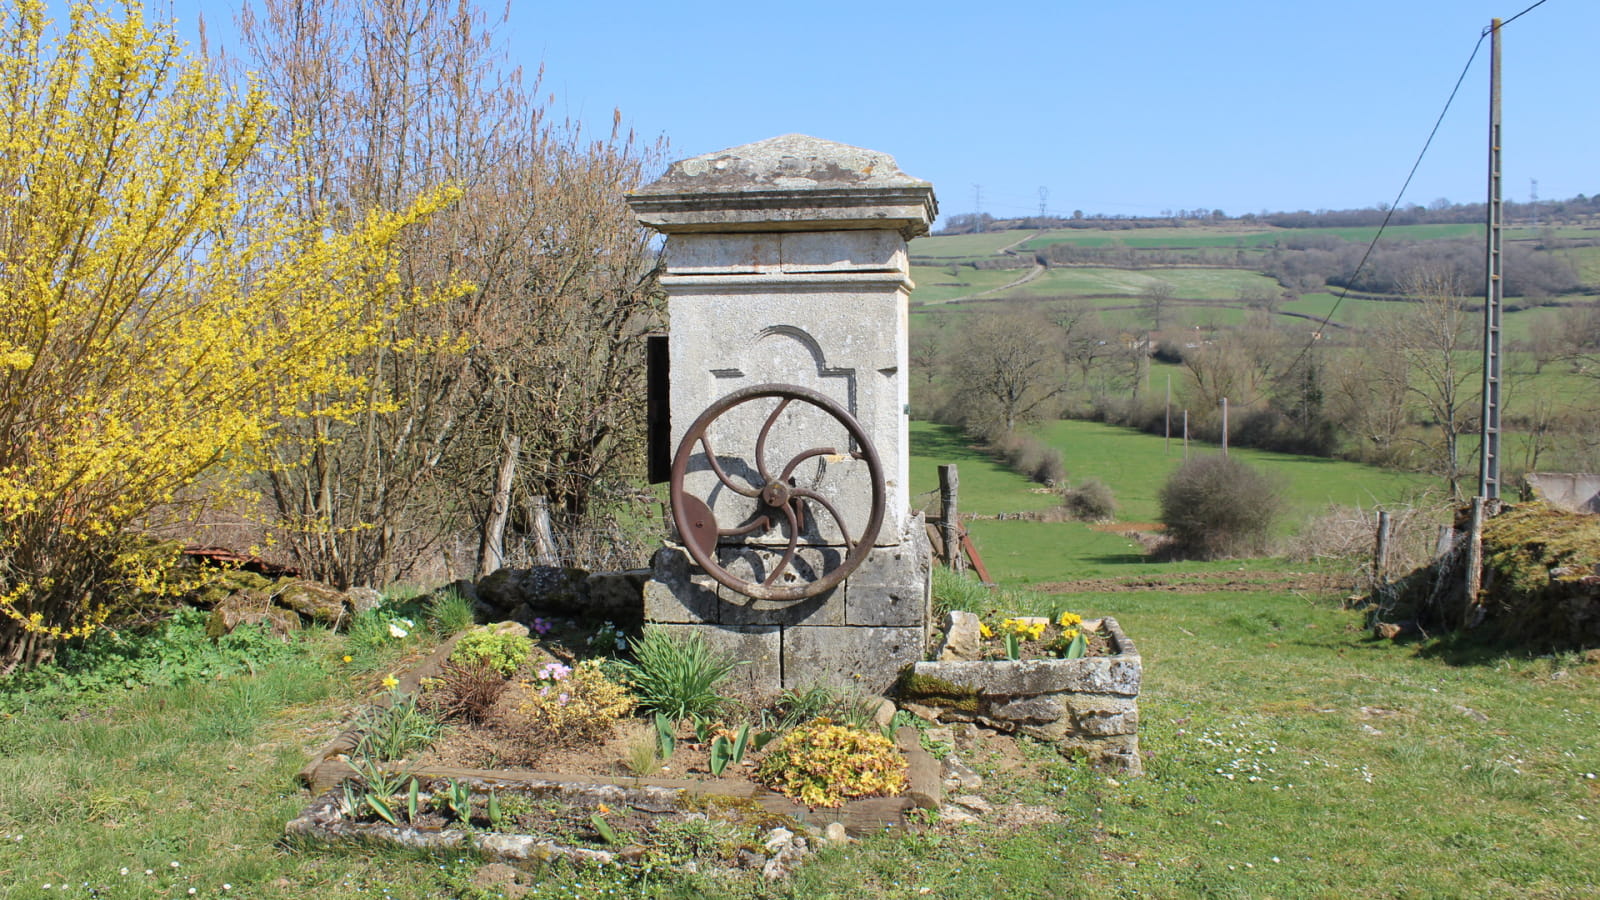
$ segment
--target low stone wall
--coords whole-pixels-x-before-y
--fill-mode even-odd
[[[1137,700],[1142,674],[1142,658],[1115,620],[1107,617],[1101,624],[1115,653],[1109,656],[1072,659],[917,662],[901,681],[902,703],[924,706],[944,722],[972,722],[1004,732],[1024,734],[1057,744],[1063,751],[1088,757],[1092,762],[1137,774],[1143,770],[1137,739],[1139,716]]]

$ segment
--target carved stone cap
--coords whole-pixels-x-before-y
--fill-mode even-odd
[[[627,196],[639,221],[665,233],[869,229],[895,230],[908,239],[926,233],[938,209],[930,183],[906,175],[888,154],[797,134],[791,134],[675,162],[661,179]]]

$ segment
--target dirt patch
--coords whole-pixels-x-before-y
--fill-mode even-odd
[[[1287,572],[1254,572],[1246,576],[1222,574],[1170,574],[1153,577],[1105,578],[1040,583],[1030,586],[1035,590],[1046,593],[1094,593],[1153,592],[1190,593],[1278,591],[1291,592],[1331,593],[1345,590],[1349,586],[1347,578],[1331,574]]]
[[[518,717],[505,705],[516,701],[510,693],[500,700],[493,715],[483,725],[455,724],[428,750],[406,763],[407,768],[522,769],[606,778],[656,777],[722,783],[731,788],[742,785],[748,791],[749,777],[763,754],[752,749],[741,763],[731,763],[720,778],[710,772],[710,745],[696,740],[691,726],[683,725],[676,731],[677,745],[670,759],[646,765],[657,740],[654,724],[635,718],[620,720],[605,737],[574,746],[536,745],[514,726]]]

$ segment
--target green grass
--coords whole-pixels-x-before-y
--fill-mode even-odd
[[[1062,420],[1039,425],[1035,432],[1050,445],[1063,451],[1071,483],[1095,477],[1112,488],[1117,500],[1119,522],[1153,522],[1159,517],[1157,494],[1168,475],[1184,458],[1180,431],[1169,447],[1163,437],[1121,427],[1076,420]],[[1433,478],[1355,463],[1234,447],[1231,452],[1238,458],[1284,481],[1287,513],[1282,526],[1285,531],[1330,505],[1373,507],[1379,504],[1393,504],[1435,487]],[[1055,498],[972,447],[956,428],[915,421],[912,425],[912,492],[929,493],[937,491],[937,465],[954,462],[959,466],[962,512],[986,515],[1042,509],[1055,505]],[[1194,440],[1190,453],[1218,452],[1218,446]]]
[[[803,898],[1190,897],[1586,897],[1600,890],[1591,851],[1600,829],[1600,670],[1574,654],[1535,658],[1466,642],[1395,643],[1370,641],[1357,613],[1301,596],[1269,592],[1135,592],[1004,597],[1020,613],[1066,607],[1090,616],[1114,615],[1138,644],[1144,660],[1140,734],[1147,774],[1110,779],[1035,742],[1021,741],[1017,765],[968,749],[965,759],[987,779],[981,791],[999,811],[980,825],[871,836],[847,848],[826,848],[786,882],[729,881],[713,874],[558,866],[529,873],[532,897]],[[378,847],[322,847],[282,840],[283,824],[308,802],[292,778],[311,750],[331,737],[378,676],[352,679],[341,659],[343,637],[313,632],[294,656],[251,674],[131,692],[69,715],[24,709],[0,729],[0,898],[233,896],[255,898],[482,898],[470,885],[480,862],[468,854],[433,856]],[[1029,572],[1061,574],[1047,543],[1027,548]],[[1017,825],[1005,816],[1027,808],[1036,823]]]
[[[1041,277],[1007,292],[1045,296],[1096,296],[1113,295],[1137,298],[1147,294],[1158,285],[1170,285],[1177,298],[1227,300],[1236,300],[1241,292],[1263,289],[1278,290],[1277,282],[1259,273],[1238,269],[1206,268],[1160,268],[1126,269],[1099,267],[1055,267]]]

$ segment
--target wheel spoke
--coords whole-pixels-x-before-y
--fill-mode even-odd
[[[776,422],[779,416],[790,403],[790,398],[783,397],[763,425],[758,434],[755,451],[757,468],[764,483],[772,480],[767,471],[765,464],[765,444],[771,429]]]
[[[783,557],[775,564],[771,573],[762,583],[762,587],[771,587],[774,581],[791,565],[796,553],[799,537],[799,529],[796,523],[795,516],[789,505],[785,504],[782,509],[788,519],[790,527],[790,538]]]
[[[808,499],[822,506],[834,519],[840,531],[844,545],[853,549],[855,542],[851,540],[843,518],[839,512],[825,497],[811,490],[797,487],[793,491],[793,496]]]
[[[835,448],[814,448],[804,451],[791,459],[786,465],[782,473],[778,480],[786,481],[790,478],[796,468],[803,462],[808,459],[820,456],[836,455]]]
[[[759,532],[763,534],[772,529],[771,517],[761,515],[754,518],[745,524],[731,529],[719,529],[718,537],[730,537]]]
[[[720,481],[730,489],[743,496],[751,498],[759,498],[760,494],[759,490],[748,488],[742,488],[735,484],[720,466],[708,435],[702,435],[700,441],[704,448],[707,461],[711,469]]]

